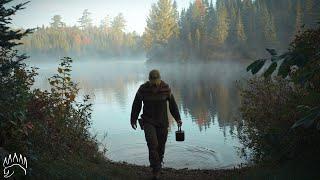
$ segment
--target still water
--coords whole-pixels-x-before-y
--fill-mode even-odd
[[[170,126],[164,162],[164,167],[198,169],[230,168],[246,161],[240,158],[238,150],[241,146],[237,137],[235,118],[239,117],[238,111],[240,100],[239,92],[235,85],[235,81],[245,77],[245,68],[243,64],[218,62],[207,64],[168,64],[156,65],[147,63],[143,61],[118,59],[110,61],[97,61],[89,60],[73,63],[73,80],[79,83],[81,90],[80,95],[89,94],[92,98],[93,107],[91,131],[107,146],[107,157],[114,161],[123,161],[134,164],[143,165],[148,165],[148,153],[143,131],[131,129],[130,122],[131,105],[136,92],[140,85],[146,81],[150,70],[155,68],[160,70],[162,79],[170,85],[177,102],[183,122],[182,128],[185,132],[185,142],[175,142],[175,133],[177,126],[173,118],[169,116]],[[44,89],[50,89],[47,79],[55,73],[58,62],[45,63],[45,62],[30,63],[40,68],[38,77],[35,86]]]

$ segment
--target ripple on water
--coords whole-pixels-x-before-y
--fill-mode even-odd
[[[164,160],[164,167],[171,167],[179,169],[185,168],[194,169],[208,169],[219,168],[223,165],[221,157],[215,150],[210,148],[196,145],[188,144],[167,144],[166,148],[166,152]],[[148,151],[145,143],[126,143],[118,146],[109,151],[108,152],[107,156],[111,159],[115,161],[127,161],[125,162],[141,165],[149,165],[148,156]]]

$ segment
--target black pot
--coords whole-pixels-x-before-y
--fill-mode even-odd
[[[181,126],[178,126],[178,131],[175,132],[176,136],[176,141],[184,141],[185,139],[185,135],[183,130],[181,130]]]

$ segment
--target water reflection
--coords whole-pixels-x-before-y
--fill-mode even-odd
[[[165,79],[171,86],[175,95],[177,96],[177,101],[181,106],[185,114],[190,114],[192,119],[199,127],[200,131],[205,130],[215,123],[217,123],[221,128],[225,129],[224,127],[229,126],[234,128],[234,117],[237,116],[239,104],[240,102],[238,90],[235,85],[235,80],[239,79],[243,74],[243,65],[239,64],[219,63],[210,63],[208,64],[199,64],[201,65],[194,64],[178,65],[174,66],[170,65],[154,65],[147,68],[149,69],[156,68],[160,69]],[[214,122],[214,117],[217,116],[217,122]]]
[[[73,66],[73,79],[78,82],[81,89],[81,94],[87,94],[91,95],[94,104],[93,121],[93,131],[102,134],[107,130],[108,136],[107,143],[109,148],[108,155],[109,158],[116,161],[126,161],[131,163],[148,165],[147,150],[142,132],[136,132],[130,129],[129,120],[131,106],[135,93],[139,87],[147,78],[148,72],[155,68],[160,70],[162,77],[171,87],[182,115],[186,132],[186,142],[178,144],[174,139],[174,133],[176,126],[173,118],[169,115],[170,127],[170,131],[167,145],[165,165],[169,167],[180,168],[201,168],[205,169],[214,168],[230,167],[242,162],[237,153],[235,147],[241,146],[237,138],[233,135],[237,133],[235,126],[234,117],[238,116],[239,98],[239,93],[235,85],[235,81],[243,76],[244,65],[234,63],[188,64],[177,65],[167,64],[158,65],[150,64],[140,61],[120,61],[106,62],[96,61],[76,62]],[[36,66],[40,67],[40,75],[36,82],[36,86],[45,89],[50,88],[46,80],[55,72],[56,64],[41,63]]]

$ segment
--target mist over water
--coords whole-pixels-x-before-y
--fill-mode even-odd
[[[73,80],[78,83],[81,90],[80,96],[88,94],[92,97],[93,109],[91,132],[98,134],[98,138],[104,142],[108,148],[107,157],[114,161],[121,161],[141,165],[148,165],[148,152],[143,131],[139,130],[135,131],[130,128],[130,115],[132,103],[136,92],[141,84],[147,81],[148,72],[153,69],[159,69],[163,80],[169,84],[176,99],[181,115],[186,138],[185,142],[175,142],[176,123],[173,118],[169,116],[170,126],[164,162],[164,167],[199,169],[228,168],[244,162],[236,151],[241,145],[238,139],[235,118],[239,118],[238,108],[240,101],[239,92],[235,85],[235,81],[246,77],[245,64],[230,62],[217,62],[197,64],[151,64],[141,59],[103,61],[103,60],[92,60],[88,61],[74,62],[72,70]],[[58,63],[48,63],[37,61],[36,67],[40,67],[35,86],[44,89],[50,89],[47,79],[55,73]],[[101,138],[107,133],[106,139]]]

